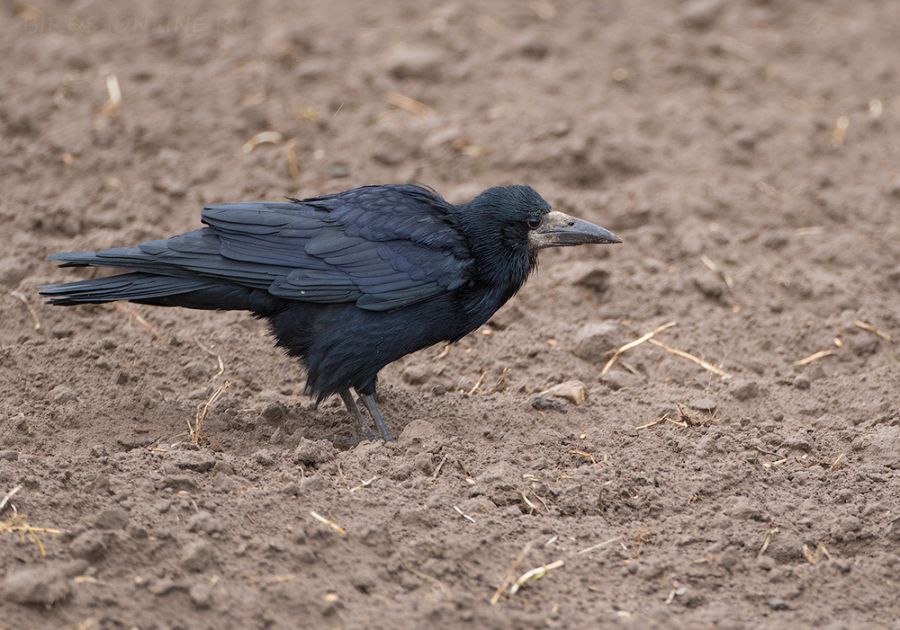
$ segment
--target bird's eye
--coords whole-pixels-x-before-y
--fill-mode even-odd
[[[529,228],[533,230],[539,228],[542,222],[540,217],[534,217],[527,220],[527,224]]]

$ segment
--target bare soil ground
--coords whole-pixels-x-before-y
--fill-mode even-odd
[[[12,628],[277,628],[898,627],[900,604],[900,345],[887,338],[900,336],[900,68],[900,3],[784,0],[340,2],[60,2],[4,3],[0,42],[0,497],[20,488],[0,509],[0,626]],[[381,376],[383,408],[400,440],[352,445],[353,426],[335,400],[316,410],[302,391],[301,369],[274,349],[262,324],[243,314],[110,306],[63,309],[40,305],[35,287],[79,276],[42,260],[49,252],[133,243],[194,229],[203,203],[318,194],[365,183],[420,180],[457,202],[492,184],[529,182],[558,209],[581,215],[623,235],[624,246],[547,252],[536,277],[483,329],[450,348],[430,348],[387,368]],[[585,402],[549,398],[532,403],[546,388],[573,379],[585,384]],[[200,448],[190,443],[187,424],[226,380],[230,385],[205,417]],[[608,352],[672,320],[677,324],[622,355],[605,375]],[[510,580],[549,563],[546,573],[510,594]],[[668,349],[690,353],[729,375],[725,378]],[[122,102],[109,104],[113,78]]]

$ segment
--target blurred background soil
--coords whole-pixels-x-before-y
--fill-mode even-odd
[[[900,351],[900,192],[900,3],[784,0],[393,2],[32,1],[0,4],[0,498],[19,487],[0,512],[0,628],[144,628],[895,627],[900,613]],[[354,427],[335,400],[313,409],[299,367],[275,350],[262,324],[248,316],[124,305],[61,309],[39,303],[37,285],[80,277],[43,260],[50,252],[124,245],[194,229],[204,203],[317,195],[365,183],[423,181],[457,203],[494,184],[530,183],[557,208],[605,225],[625,238],[623,246],[546,252],[536,276],[490,323],[451,348],[433,347],[392,365],[380,376],[383,407],[398,442],[351,444]],[[610,351],[670,321],[677,324],[624,354],[602,375]],[[187,426],[216,391],[196,447]],[[547,564],[546,574],[510,594],[511,580]],[[581,383],[568,398],[541,393],[567,380]],[[671,350],[704,359],[707,368]]]

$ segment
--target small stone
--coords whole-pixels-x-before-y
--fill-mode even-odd
[[[607,358],[608,353],[620,346],[619,340],[618,325],[614,322],[592,322],[585,325],[575,334],[573,355],[587,361],[599,362]]]
[[[717,407],[717,403],[713,399],[707,398],[699,398],[689,401],[688,406],[695,410],[707,412],[713,412]]]
[[[332,178],[345,178],[351,176],[351,171],[350,167],[345,164],[334,164],[330,171],[328,175]]]
[[[411,385],[420,385],[428,381],[431,376],[431,367],[424,363],[408,365],[404,370],[402,375],[405,381]]]
[[[181,566],[189,571],[196,572],[202,571],[211,565],[214,560],[214,550],[212,546],[204,540],[200,539],[189,542],[184,548],[181,557]]]
[[[0,591],[5,599],[21,604],[30,604],[48,607],[69,597],[71,593],[71,585],[68,578],[81,574],[87,567],[87,563],[83,561],[77,561],[60,564],[49,564],[9,571],[0,585]]]
[[[729,391],[734,398],[740,401],[744,401],[758,396],[759,392],[759,387],[756,381],[743,379],[737,379],[729,385]]]
[[[768,606],[773,610],[780,611],[790,609],[787,603],[784,599],[778,598],[773,598],[768,601]]]
[[[760,510],[752,503],[750,499],[744,496],[736,495],[727,498],[724,502],[723,512],[730,517],[743,520],[757,519],[762,516]]]
[[[69,550],[71,555],[76,558],[82,558],[91,562],[94,562],[100,559],[105,555],[107,548],[104,533],[94,529],[89,529],[76,536],[69,544]]]
[[[201,510],[190,517],[187,522],[189,531],[210,534],[223,532],[222,521],[206,510]]]
[[[9,461],[17,461],[19,457],[18,451],[12,450],[0,450],[0,460]]]
[[[177,590],[184,589],[181,585],[169,578],[161,578],[155,580],[148,585],[147,589],[152,595],[161,596]]]
[[[433,464],[432,455],[429,453],[420,453],[413,459],[413,468],[424,475],[428,476],[432,474],[434,465]]]
[[[49,396],[52,401],[57,404],[66,404],[77,400],[77,395],[72,389],[64,385],[58,385],[50,391]]]
[[[397,79],[435,79],[439,78],[441,67],[446,56],[442,51],[431,48],[419,47],[402,47],[393,51],[389,57],[387,63],[388,72]]]
[[[275,461],[275,457],[274,453],[270,450],[266,449],[262,449],[253,453],[252,457],[255,462],[263,466],[269,466],[273,465]]]
[[[285,415],[285,409],[282,404],[275,402],[267,405],[260,414],[263,420],[271,424],[275,424],[281,422]]]
[[[206,472],[212,469],[216,462],[213,452],[206,449],[201,449],[194,451],[178,451],[174,452],[174,464],[178,469],[190,470],[198,472]]]
[[[531,406],[535,409],[541,411],[555,411],[565,413],[568,411],[566,404],[557,399],[540,396],[534,396],[531,401]]]
[[[123,530],[127,528],[129,521],[129,517],[128,512],[121,508],[117,507],[113,507],[104,510],[99,513],[94,520],[94,524],[97,529],[106,530]]]
[[[699,30],[703,30],[712,26],[718,19],[725,5],[724,0],[691,0],[683,5],[680,14],[681,23],[685,26]]]
[[[205,609],[211,607],[213,591],[211,585],[205,582],[201,582],[192,585],[189,590],[188,593],[193,604],[200,609]]]
[[[636,386],[640,383],[641,379],[637,376],[628,372],[616,370],[601,376],[600,381],[612,390],[617,391],[624,388]]]
[[[313,441],[303,437],[293,453],[293,461],[298,464],[313,465],[318,465],[333,460],[335,456],[335,450],[332,444],[325,440]]]
[[[587,395],[585,385],[581,381],[575,380],[571,380],[553,386],[544,391],[539,394],[540,397],[552,397],[565,399],[570,401],[576,405],[579,405],[585,401]]]
[[[705,270],[694,273],[692,277],[692,281],[695,287],[706,297],[711,299],[718,300],[723,297],[725,290],[725,286],[721,280],[716,274],[709,270]]]
[[[567,275],[573,279],[573,284],[589,289],[599,294],[603,294],[609,289],[610,283],[610,272],[595,263],[575,263],[569,270]]]

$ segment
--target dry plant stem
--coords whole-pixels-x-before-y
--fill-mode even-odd
[[[873,325],[862,320],[855,320],[853,323],[856,327],[865,331],[870,332],[885,340],[890,343],[893,343],[894,339],[891,335],[878,329]]]
[[[435,113],[433,109],[421,102],[408,96],[395,92],[390,92],[387,97],[388,102],[398,108],[420,117],[428,117]]]
[[[615,537],[580,550],[576,554],[585,554],[605,547],[618,541],[623,537],[620,536]]]
[[[601,370],[601,374],[606,374],[622,354],[627,351],[650,340],[656,335],[661,332],[676,325],[676,322],[672,321],[662,325],[651,331],[639,338],[622,346],[616,350]]]
[[[34,330],[41,330],[42,326],[36,311],[31,305],[24,294],[18,290],[9,292],[11,296],[21,301],[28,311],[34,323]]]
[[[203,405],[199,406],[193,425],[188,421],[189,434],[192,443],[196,445],[200,443],[202,436],[201,432],[203,423],[208,416],[211,410],[232,383],[227,380],[221,384],[207,401]]]
[[[4,510],[8,502],[23,488],[19,485],[10,490],[3,498],[0,502],[0,514]]]
[[[462,511],[459,507],[454,505],[453,508],[457,513],[465,519],[473,523],[477,522],[470,516]]]
[[[516,594],[520,588],[530,581],[539,579],[545,575],[549,571],[562,567],[564,564],[564,560],[558,560],[553,562],[530,570],[524,573],[510,586],[509,593],[511,596]]]
[[[667,352],[676,356],[686,359],[723,378],[730,378],[731,375],[712,364],[702,359],[684,351],[669,346],[655,339],[650,339],[649,342],[654,345],[661,348]]]
[[[490,601],[491,605],[496,605],[503,593],[515,579],[515,575],[531,548],[532,544],[531,541],[524,546],[508,569],[503,581],[495,592]]]
[[[316,512],[311,510],[309,513],[314,519],[321,523],[325,525],[337,533],[339,536],[344,537],[347,533],[345,529],[333,521],[327,518]]]
[[[214,352],[214,351],[207,347],[197,339],[195,339],[195,343],[205,352],[211,356],[216,359],[217,365],[217,373],[211,378],[214,380],[219,377],[223,374],[225,369],[223,360],[220,354]]]
[[[275,144],[279,143],[283,140],[283,136],[279,131],[269,130],[258,133],[247,141],[242,147],[242,151],[245,153],[251,153],[258,146],[262,144]]]
[[[829,349],[816,352],[809,356],[799,360],[794,361],[792,365],[797,366],[804,366],[823,358],[837,354],[834,350]]]
[[[300,175],[298,160],[296,151],[297,143],[296,139],[293,139],[286,143],[284,148],[286,161],[288,166],[288,174],[293,179],[297,179]]]

